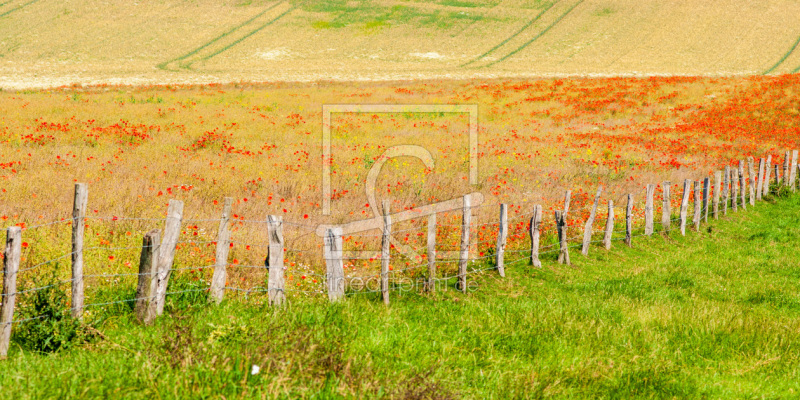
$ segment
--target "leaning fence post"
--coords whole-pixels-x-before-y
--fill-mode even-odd
[[[772,169],[772,156],[771,154],[767,156],[765,163],[765,175],[764,180],[762,186],[763,186],[762,191],[762,196],[768,196],[770,193],[770,184]]]
[[[774,178],[776,186],[776,191],[778,186],[781,184],[781,178],[780,174],[779,165],[777,162],[775,165],[774,163],[774,172],[775,178]]]
[[[534,267],[541,268],[542,264],[539,258],[540,230],[540,224],[542,220],[542,205],[535,205],[533,213],[530,222],[531,250],[531,262]]]
[[[746,204],[747,180],[745,175],[745,171],[744,164],[745,164],[744,160],[740,160],[739,163],[739,172],[738,170],[740,184],[741,206],[744,211],[747,207]]]
[[[606,249],[610,251],[612,238],[614,227],[614,209],[612,200],[608,200],[608,213],[603,242]]]
[[[596,216],[596,213],[602,191],[602,187],[599,187],[588,219],[585,224],[584,231],[583,241],[582,246],[582,255],[588,255],[590,245],[591,241],[593,224]]]
[[[564,208],[563,213],[564,211],[564,216],[566,219],[566,214],[568,213],[570,205],[571,197],[571,190],[566,190],[565,194],[564,203]]]
[[[143,324],[148,325],[152,323],[156,316],[156,306],[157,268],[160,236],[160,232],[157,228],[144,235],[140,257],[137,289],[135,297],[134,312],[137,319]]]
[[[162,315],[164,307],[169,278],[171,274],[176,248],[180,233],[184,203],[175,199],[169,201],[168,211],[165,223],[164,236],[159,250],[158,269],[157,300],[157,315]]]
[[[462,230],[461,239],[460,256],[458,270],[458,289],[465,293],[467,292],[467,266],[469,254],[470,236],[471,212],[471,198],[469,194],[463,196]]]
[[[435,248],[436,240],[436,213],[429,214],[427,225],[427,250],[428,272],[428,278],[426,288],[428,292],[433,292],[435,287],[436,267],[436,252]]]
[[[687,222],[688,212],[688,208],[689,196],[691,187],[690,180],[686,179],[684,182],[683,194],[682,199],[680,213],[680,224],[681,234],[685,236],[685,231]]]
[[[500,204],[499,228],[496,249],[496,261],[498,272],[501,277],[505,277],[504,264],[504,255],[507,238],[508,227],[507,214],[507,204]]]
[[[226,274],[226,270],[228,263],[228,258],[231,238],[229,226],[233,201],[233,197],[224,197],[223,211],[218,230],[216,246],[214,270],[209,290],[209,301],[219,304],[223,299],[227,279]]]
[[[630,247],[632,247],[632,225],[633,203],[633,195],[628,193],[627,197],[626,212],[626,232],[625,243]]]
[[[283,221],[281,216],[268,215],[267,219],[268,239],[269,243],[268,248],[268,295],[270,306],[279,306],[283,305],[286,299],[285,294],[284,266],[284,250]]]
[[[789,175],[788,174],[789,185],[792,191],[794,191],[796,187],[796,183],[798,164],[798,150],[793,150],[791,153],[791,159]]]
[[[718,220],[719,216],[719,204],[722,190],[722,171],[717,170],[715,173],[715,184],[713,192],[713,218]]]
[[[83,313],[84,303],[83,256],[85,221],[86,210],[88,199],[88,186],[84,183],[76,183],[75,186],[72,225],[72,251],[71,255],[72,267],[72,274],[71,313],[74,318],[81,318]]]
[[[668,235],[670,230],[671,222],[671,197],[670,192],[671,182],[666,181],[662,183],[662,219],[661,221],[664,233],[664,234]]]
[[[708,223],[709,205],[709,194],[710,178],[706,177],[703,181],[703,185],[702,190],[703,190],[702,197],[703,195],[702,204],[703,205],[702,212],[702,216],[703,222]]]
[[[649,236],[653,234],[654,230],[653,212],[654,208],[654,201],[653,199],[654,195],[655,185],[649,183],[646,187],[646,194],[645,217],[645,235]]]
[[[381,259],[381,273],[380,286],[382,299],[385,305],[389,305],[390,301],[389,296],[389,279],[390,255],[391,245],[390,241],[391,235],[391,227],[390,204],[388,200],[382,200],[383,224],[382,242]]]
[[[561,211],[555,210],[555,217],[560,251],[559,249],[558,263],[562,264],[571,265],[569,255],[567,239],[565,214]]]
[[[759,160],[757,179],[756,186],[756,200],[762,200],[763,194],[764,179],[765,169],[765,160],[762,156]]]
[[[695,229],[699,231],[700,224],[701,220],[702,208],[701,189],[702,181],[697,180],[694,184],[694,213],[693,222],[695,226]]]
[[[0,359],[5,359],[9,350],[15,303],[17,293],[16,282],[19,269],[21,254],[21,228],[17,226],[7,228],[7,236],[6,245],[4,253],[4,262],[3,297],[2,306],[0,310],[0,323],[2,326],[0,330]]]
[[[340,300],[344,295],[344,279],[342,237],[343,231],[341,227],[335,227],[327,230],[324,242],[324,253],[327,269],[326,277],[329,300],[333,302]]]

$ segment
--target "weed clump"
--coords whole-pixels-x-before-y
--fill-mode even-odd
[[[34,282],[34,287],[39,287],[43,289],[25,293],[19,303],[19,308],[15,320],[24,321],[14,328],[14,341],[29,350],[44,353],[52,353],[60,350],[64,350],[83,343],[91,339],[92,335],[87,327],[79,320],[72,317],[67,294],[63,287],[63,283],[57,280],[54,272]],[[25,288],[21,287],[19,292],[24,292]]]

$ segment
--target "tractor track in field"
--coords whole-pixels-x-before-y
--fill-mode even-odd
[[[474,63],[482,59],[490,54],[510,41],[518,36],[526,30],[537,21],[559,1],[555,1],[543,10],[531,20],[518,30],[510,36],[495,46],[488,50],[484,53],[465,63],[458,67],[465,67]]]
[[[473,66],[472,68],[486,68],[504,61],[523,50],[543,36],[570,14],[576,8],[586,0],[579,0],[571,6],[557,18],[533,37],[499,58],[482,65]],[[546,8],[524,26],[509,37],[476,58],[460,66],[465,67],[476,63],[497,50],[519,36],[545,15],[552,8],[559,2],[555,2]]]
[[[157,68],[168,71],[191,70],[192,65],[199,61],[206,61],[226,51],[269,26],[296,9],[298,6],[292,6],[283,1],[278,1],[244,22],[232,28],[213,39],[181,56],[157,65]],[[268,14],[282,5],[289,7],[276,16]],[[266,19],[266,21],[249,30],[245,29],[248,25],[252,25],[259,22]]]
[[[10,0],[12,1],[7,1],[3,3],[0,3],[0,18],[1,18],[30,5],[39,1],[40,0],[32,0],[14,7],[13,6],[14,0]],[[12,7],[10,10],[4,11],[3,12],[2,8],[10,4],[12,4],[13,9]]]
[[[556,25],[559,23],[576,8],[586,0],[580,0],[571,7],[548,26],[538,34],[528,41],[513,51],[507,54],[499,59],[488,64],[482,67],[488,67],[496,64],[500,62],[504,61],[509,58],[521,51],[544,35]]]
[[[800,35],[794,43],[790,49],[771,67],[762,73],[762,75],[766,75],[771,73],[776,69],[788,59],[800,44]],[[799,66],[790,72],[794,73],[800,71],[800,66]]]

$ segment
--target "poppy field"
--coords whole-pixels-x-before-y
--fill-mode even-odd
[[[721,78],[674,77],[369,83],[356,87],[335,83],[301,84],[246,84],[142,87],[112,86],[69,87],[38,91],[0,92],[0,103],[7,112],[0,118],[0,220],[23,227],[23,270],[69,253],[71,207],[74,182],[86,182],[90,190],[87,217],[87,268],[97,274],[136,272],[142,233],[162,227],[168,198],[186,202],[175,267],[191,280],[206,283],[210,277],[218,222],[224,197],[234,198],[230,264],[229,285],[246,289],[263,284],[265,271],[247,267],[262,266],[267,244],[264,220],[269,213],[285,218],[287,281],[297,290],[322,290],[322,239],[313,233],[318,224],[338,224],[376,217],[365,192],[366,174],[388,147],[415,144],[429,150],[436,163],[431,169],[411,156],[387,160],[376,183],[376,201],[390,200],[392,211],[406,210],[480,191],[485,199],[475,210],[476,257],[487,257],[497,238],[497,204],[509,205],[509,249],[526,249],[529,217],[534,204],[544,205],[544,242],[554,240],[552,211],[562,208],[564,191],[572,190],[569,230],[580,233],[597,187],[603,187],[602,204],[609,199],[622,209],[626,193],[634,193],[636,215],[642,217],[645,184],[670,181],[673,193],[681,193],[683,179],[699,179],[749,156],[757,158],[771,154],[774,163],[783,163],[783,152],[800,144],[800,74],[773,77]],[[478,185],[468,184],[468,115],[441,113],[334,113],[331,124],[331,216],[321,215],[322,106],[326,104],[478,104]],[[436,241],[441,250],[458,250],[460,210],[440,215]],[[395,239],[413,249],[424,248],[425,218],[395,223]],[[379,250],[381,232],[373,231],[345,237],[345,250]],[[396,257],[391,266],[414,276],[423,273],[424,252],[414,257]],[[346,270],[352,276],[367,275],[377,270],[380,260],[348,260]],[[443,273],[456,265],[442,263]],[[87,285],[100,291],[103,282]],[[120,284],[120,276],[104,281]],[[673,194],[674,210],[681,197]]]

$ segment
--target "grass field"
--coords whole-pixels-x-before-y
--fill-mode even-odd
[[[137,84],[269,81],[365,80],[517,77],[647,75],[731,75],[780,74],[800,71],[800,51],[796,46],[800,33],[795,17],[800,13],[800,4],[792,0],[721,2],[712,4],[699,1],[665,3],[661,1],[556,0],[454,1],[426,0],[211,1],[171,2],[156,0],[109,4],[89,0],[62,2],[12,0],[0,2],[0,88],[52,87],[77,83]]]
[[[385,308],[374,295],[356,295],[337,305],[311,298],[293,300],[286,309],[276,310],[256,305],[256,301],[227,300],[221,307],[207,306],[202,298],[175,300],[152,328],[138,325],[127,307],[107,309],[87,321],[94,327],[89,342],[46,356],[21,349],[15,342],[0,374],[4,396],[17,399],[52,398],[331,398],[794,398],[799,391],[800,269],[797,242],[800,238],[800,196],[791,195],[778,199],[771,197],[751,208],[705,225],[700,232],[635,240],[632,249],[617,244],[611,251],[597,249],[587,258],[575,256],[576,267],[558,266],[550,256],[541,270],[524,265],[508,269],[508,278],[500,279],[493,270],[475,277],[478,288],[467,295],[450,289],[431,295],[393,292],[393,305]],[[253,375],[253,364],[261,370]]]

